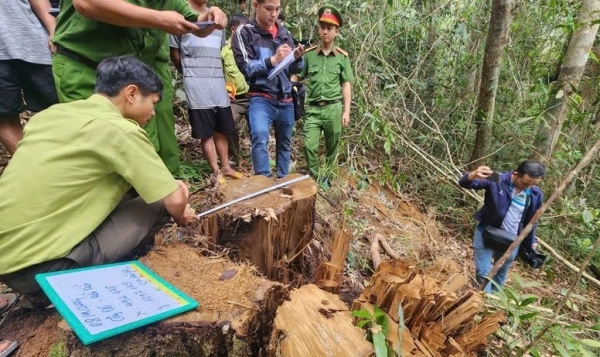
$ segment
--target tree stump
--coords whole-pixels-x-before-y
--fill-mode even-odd
[[[302,252],[312,238],[315,219],[315,209],[317,186],[313,179],[306,179],[293,184],[238,203],[209,215],[203,217],[199,226],[200,234],[212,237],[214,243],[229,247],[237,252],[238,258],[251,262],[262,273],[270,279],[286,283],[290,280],[289,266],[293,261],[298,264]],[[225,203],[272,186],[278,183],[272,179],[258,175],[246,179],[229,181],[218,188],[221,204]],[[298,174],[292,174],[280,181],[283,182],[301,176]]]
[[[53,309],[46,312],[28,313],[21,310],[14,311],[0,328],[0,335],[4,339],[14,340],[20,343],[19,356],[69,356],[74,357],[103,356],[136,357],[183,356],[211,357],[218,356],[265,356],[277,307],[288,297],[287,288],[283,285],[257,276],[248,265],[236,264],[224,259],[212,259],[201,256],[190,247],[181,244],[167,247],[157,247],[140,261],[164,279],[199,302],[200,307],[193,311],[86,346],[72,333],[66,324]]]
[[[388,340],[395,350],[401,346],[403,356],[471,356],[477,350],[486,346],[488,336],[496,332],[505,320],[503,312],[498,312],[478,322],[478,315],[484,311],[482,292],[470,291],[460,294],[468,282],[467,278],[459,273],[443,279],[438,276],[434,277],[423,275],[400,259],[381,263],[368,286],[353,304],[353,310],[365,309],[372,312],[375,304],[388,314],[389,327]],[[399,347],[398,332],[400,322],[407,328],[403,332],[402,345]],[[401,322],[399,317],[404,317]]]
[[[374,353],[373,345],[364,339],[364,332],[353,324],[353,317],[345,304],[340,300],[338,296],[319,289],[316,285],[310,284],[290,292],[290,299],[277,309],[276,315],[268,351],[268,357],[357,357],[370,356]]]

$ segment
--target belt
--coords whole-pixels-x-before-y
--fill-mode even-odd
[[[80,55],[72,51],[61,46],[56,46],[56,53],[60,54],[80,62],[94,68],[94,69],[98,67],[99,62],[96,62],[90,59]]]
[[[235,96],[235,99],[246,99],[248,97],[247,93],[245,94],[240,94]]]
[[[340,102],[340,100],[338,99],[336,100],[332,100],[314,101],[308,102],[308,105],[311,106],[316,106],[321,107],[326,106]]]
[[[282,102],[290,102],[294,99],[290,96],[286,96],[283,98],[278,98],[266,93],[256,92],[250,92],[249,91],[248,96],[261,96],[275,101]]]

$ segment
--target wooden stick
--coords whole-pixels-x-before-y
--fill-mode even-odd
[[[568,300],[573,289],[578,285],[582,275],[582,273],[591,260],[592,257],[596,251],[600,246],[600,237],[598,237],[589,252],[581,266],[578,274],[573,281],[567,292],[559,304],[555,307],[553,315],[553,321],[557,318],[559,312],[564,306]],[[526,355],[529,350],[538,342],[553,324],[547,324],[524,349],[523,355]]]
[[[531,231],[534,225],[549,207],[562,193],[567,186],[592,159],[600,148],[600,141],[599,139],[580,161],[573,171],[570,172],[563,180],[559,186],[554,192],[534,215],[527,225],[510,246],[501,258],[496,262],[488,276],[488,280],[492,280],[503,265],[515,249],[517,249],[521,243]],[[480,286],[480,290],[484,290],[489,281],[484,281]]]
[[[559,261],[572,270],[577,273],[581,272],[577,267],[559,254],[550,246],[538,237],[537,238],[537,243],[543,247],[545,251],[547,251],[552,255]],[[581,275],[600,288],[600,281],[595,278],[584,271]]]
[[[372,257],[374,267],[374,271],[376,271],[382,260],[381,258],[380,251],[380,247],[378,239],[376,235],[375,237],[369,239],[371,243],[371,247],[370,249]]]
[[[393,251],[393,250],[383,235],[377,234],[376,236],[378,240],[381,247],[383,248],[387,255],[394,259],[398,259],[401,257],[397,253]]]
[[[252,309],[252,307],[239,303],[232,301],[227,301],[227,303],[234,305],[240,306],[248,309]]]

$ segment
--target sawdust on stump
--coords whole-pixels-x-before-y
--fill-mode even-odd
[[[255,289],[264,279],[257,277],[250,266],[237,264],[223,258],[212,259],[199,256],[197,252],[189,246],[179,244],[174,246],[162,247],[157,247],[141,260],[148,267],[164,279],[200,303],[200,310],[210,310],[219,313],[229,312],[234,308],[241,306],[254,306]],[[231,277],[220,278],[225,273]]]
[[[140,260],[153,271],[170,283],[199,302],[200,307],[192,311],[85,346],[77,338],[54,310],[35,313],[27,313],[17,308],[0,328],[0,337],[20,342],[19,356],[48,356],[52,350],[61,351],[57,356],[131,357],[190,356],[203,357],[226,356],[260,356],[269,340],[276,309],[288,296],[288,289],[283,285],[257,276],[248,265],[234,263],[222,258],[213,259],[202,256],[184,243],[171,246],[157,247]]]

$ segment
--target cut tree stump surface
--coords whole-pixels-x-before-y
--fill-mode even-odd
[[[315,181],[309,178],[290,185],[232,205],[202,218],[199,227],[199,233],[212,238],[212,243],[226,246],[235,251],[241,260],[247,260],[257,267],[259,271],[269,278],[287,283],[289,278],[287,269],[288,265],[298,260],[303,250],[312,238],[315,218],[315,207],[317,188]],[[232,180],[219,187],[219,204],[223,204],[244,196],[301,176],[297,174],[292,174],[278,181],[259,175],[239,180]]]
[[[320,289],[315,285],[310,284],[290,292],[290,299],[278,308],[269,347],[269,357],[356,357],[371,356],[374,352],[372,344],[365,340],[364,331],[353,325],[353,317],[345,304],[335,295]]]
[[[222,258],[213,259],[201,256],[192,248],[182,244],[172,246],[156,247],[141,261],[165,280],[198,301],[200,308],[151,325],[86,346],[82,345],[79,340],[66,326],[64,322],[59,324],[60,316],[53,310],[31,314],[16,308],[0,328],[0,336],[4,339],[15,340],[21,343],[18,356],[48,356],[51,349],[62,343],[66,349],[67,354],[57,354],[57,356],[67,355],[72,357],[87,356],[157,357],[162,356],[264,356],[263,346],[267,346],[276,309],[288,296],[287,288],[281,284],[256,276],[248,265],[234,263]]]

